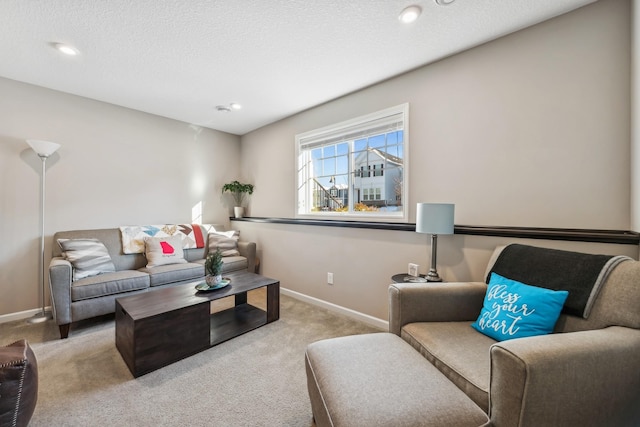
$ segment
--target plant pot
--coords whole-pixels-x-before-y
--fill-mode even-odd
[[[216,285],[222,281],[222,277],[220,274],[215,276],[213,275],[206,275],[205,277],[205,281],[209,287],[215,286]]]
[[[234,212],[235,218],[243,218],[244,212],[244,207],[239,206],[235,206],[237,207],[234,207]]]

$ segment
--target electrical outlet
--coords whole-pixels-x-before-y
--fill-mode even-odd
[[[333,285],[334,284],[333,279],[333,274],[332,272],[328,272],[327,275],[327,283],[331,285]]]

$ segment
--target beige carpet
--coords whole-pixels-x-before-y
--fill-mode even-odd
[[[380,331],[367,325],[285,296],[281,296],[281,319],[198,354],[138,378],[134,379],[114,346],[114,318],[108,316],[73,327],[69,339],[60,340],[56,326],[50,321],[45,324],[29,324],[24,321],[0,324],[0,344],[5,345],[21,338],[29,339],[39,363],[39,393],[37,406],[30,426],[221,426],[313,426],[304,367],[304,350],[309,343],[325,338]]]

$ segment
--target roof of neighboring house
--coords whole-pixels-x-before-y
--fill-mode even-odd
[[[369,153],[373,153],[377,155],[381,158],[386,160],[387,162],[392,163],[399,166],[403,166],[403,159],[385,152],[378,149],[369,147],[366,152]],[[358,155],[356,159],[356,163],[358,161],[358,157],[359,159],[365,151],[364,151]]]
[[[339,190],[343,189],[347,189],[348,187],[348,185],[346,184],[335,184],[329,189],[335,188]]]

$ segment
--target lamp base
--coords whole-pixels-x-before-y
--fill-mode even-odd
[[[36,314],[32,317],[27,320],[28,323],[33,324],[46,322],[48,320],[52,319],[52,316],[48,313],[45,311],[43,311]]]
[[[442,278],[440,277],[435,269],[430,269],[430,270],[426,276],[427,281],[430,282],[442,282]]]

